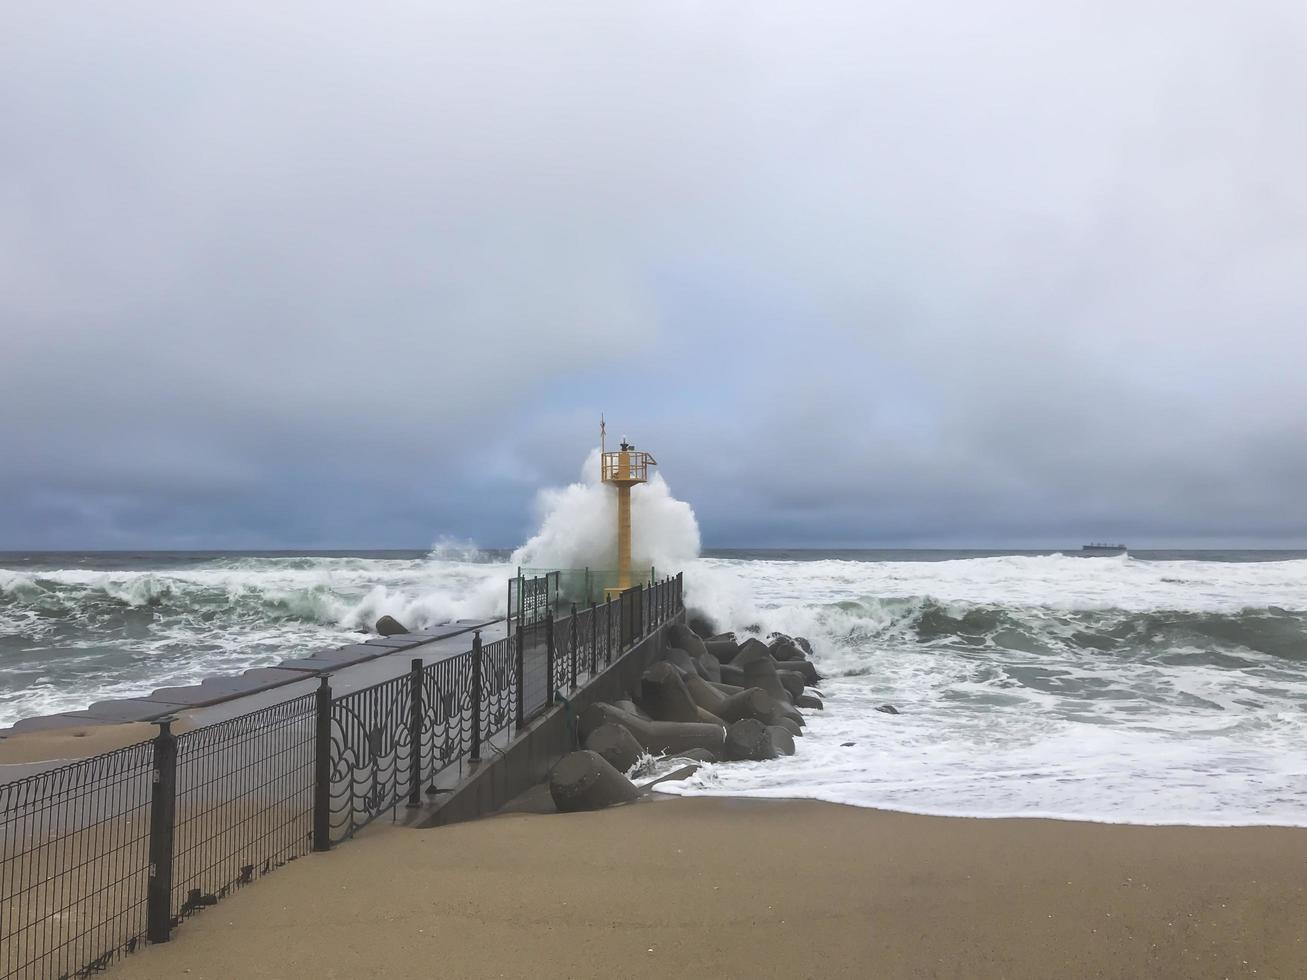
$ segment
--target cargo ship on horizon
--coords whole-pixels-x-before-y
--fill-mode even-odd
[[[1082,545],[1081,552],[1084,555],[1114,555],[1125,554],[1128,550],[1126,545],[1120,544],[1093,543]]]

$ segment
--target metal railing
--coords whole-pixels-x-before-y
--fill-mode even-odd
[[[336,697],[324,675],[316,692],[176,736],[164,720],[155,739],[0,785],[0,980],[88,977],[145,942],[165,942],[184,918],[309,850],[327,850],[377,819],[451,788],[466,768],[505,744],[563,693],[582,685],[682,609],[681,579],[677,576],[630,590],[617,599],[543,619],[487,645],[475,633],[471,650],[429,664],[414,658],[407,673]]]
[[[510,635],[518,629],[540,624],[550,615],[557,615],[560,605],[561,572],[557,571],[542,571],[533,575],[524,574],[520,568],[517,574],[510,579],[508,585],[507,623]]]
[[[621,574],[616,568],[519,568],[518,576],[526,581],[549,577],[554,584],[554,602],[552,607],[557,615],[561,616],[569,605],[573,603],[586,608],[591,602],[602,603],[608,591],[617,588]],[[658,580],[654,566],[636,566],[629,571],[629,582],[636,584],[655,584]]]

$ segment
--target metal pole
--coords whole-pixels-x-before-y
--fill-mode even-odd
[[[553,705],[555,697],[555,672],[557,660],[555,646],[555,628],[553,609],[547,611],[545,623],[546,641],[546,665],[547,669],[546,676],[546,705]]]
[[[316,693],[315,706],[315,785],[313,811],[313,850],[326,851],[331,849],[330,830],[331,731],[331,714],[332,694],[328,676],[323,675]]]
[[[177,740],[170,730],[172,718],[159,721],[160,731],[153,741],[153,763],[149,839],[149,877],[147,887],[147,939],[154,943],[168,942],[171,937],[171,905],[176,787]]]
[[[597,626],[597,607],[594,601],[590,600],[590,620],[591,631],[590,646],[591,656],[590,673],[593,675],[597,673],[598,663]]]
[[[414,808],[421,806],[422,758],[422,745],[421,734],[423,715],[423,662],[421,658],[413,658],[411,662],[409,720],[408,724],[410,744],[410,782],[408,806]]]
[[[472,727],[470,761],[480,762],[482,714],[482,644],[480,632],[478,629],[474,634],[472,649],[472,672],[471,695]]]
[[[606,612],[605,647],[606,664],[611,665],[612,661],[612,598],[610,594],[605,604]]]
[[[576,689],[578,681],[578,643],[577,610],[576,604],[572,602],[571,607],[570,640],[571,646],[571,689]]]
[[[524,727],[525,714],[524,709],[524,632],[520,624],[516,636],[515,672],[516,676],[516,711],[516,726],[518,730]]]

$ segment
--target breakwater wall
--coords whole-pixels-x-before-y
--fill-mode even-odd
[[[620,699],[639,686],[642,675],[654,663],[665,658],[670,646],[664,626],[685,621],[684,608],[679,608],[660,621],[660,626],[640,639],[611,662],[585,678],[562,700],[524,728],[505,749],[484,760],[433,812],[417,822],[421,826],[436,826],[472,819],[496,811],[517,796],[545,780],[554,764],[578,747],[580,715],[592,705]],[[570,628],[570,621],[564,621],[564,628]]]

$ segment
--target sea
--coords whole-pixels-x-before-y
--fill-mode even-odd
[[[663,789],[681,794],[808,798],[917,813],[975,817],[1044,817],[1144,824],[1307,825],[1307,551],[1146,551],[1102,558],[1055,552],[710,550],[683,562],[687,603],[720,630],[807,636],[813,645],[826,709],[812,712],[796,756],[771,762],[716,764]],[[356,640],[384,613],[416,629],[453,619],[503,612],[512,554],[448,546],[431,551],[332,552],[0,553],[0,724],[258,667]]]

